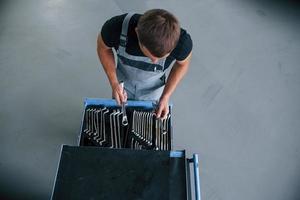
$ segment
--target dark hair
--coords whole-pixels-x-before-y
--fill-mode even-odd
[[[145,12],[140,18],[137,25],[137,30],[139,42],[149,50],[151,54],[157,57],[161,57],[172,51],[175,47],[178,41],[180,34],[180,27],[179,23],[177,19],[174,15],[167,11],[162,9],[153,9]]]

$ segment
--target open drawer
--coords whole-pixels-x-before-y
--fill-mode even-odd
[[[52,194],[52,200],[68,199],[75,200],[89,199],[118,200],[139,200],[156,200],[181,200],[192,199],[191,190],[191,180],[190,165],[193,164],[194,173],[195,199],[200,200],[200,186],[198,157],[195,153],[191,159],[186,158],[185,151],[172,151],[172,127],[171,106],[169,116],[165,121],[161,121],[155,118],[153,112],[155,105],[150,101],[129,101],[126,107],[126,111],[128,119],[128,126],[120,126],[120,123],[122,115],[120,106],[116,105],[115,100],[109,99],[86,99],[84,105],[84,109],[78,141],[79,146],[71,146],[63,145],[61,151],[61,155]]]
[[[187,159],[185,155],[185,151],[170,151],[148,150],[116,149],[86,146],[70,146],[62,145],[61,155],[52,196],[52,200],[70,199],[71,200],[93,199],[114,200],[114,199],[131,200],[139,199],[146,200],[182,200],[191,199],[190,174],[189,164],[191,160]],[[197,160],[193,159],[194,166],[198,166]]]

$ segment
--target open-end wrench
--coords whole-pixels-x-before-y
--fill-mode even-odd
[[[138,112],[134,110],[133,114],[132,127],[131,133],[140,138],[138,129],[139,123]]]
[[[93,136],[93,140],[97,141],[96,140],[99,136],[100,138],[99,125],[100,125],[99,120],[99,114],[101,111],[102,110],[98,108],[98,110],[97,108],[94,114],[95,115],[94,120],[94,126],[95,130],[93,134],[94,138]]]
[[[159,130],[160,134],[159,133],[160,137],[160,150],[163,150],[164,139],[163,135],[164,137],[162,126],[163,128],[163,120],[159,120],[160,126],[160,132]]]
[[[140,138],[141,138],[141,121],[140,112],[136,112],[136,118],[137,116],[136,125],[136,131],[135,129],[136,133],[135,131],[136,134],[134,134]]]
[[[101,128],[102,136],[99,140],[100,141],[98,141],[100,145],[103,145],[104,142],[106,142],[106,130],[105,126],[107,125],[105,125],[106,121],[105,118],[106,120],[105,116],[109,111],[105,106],[102,111],[103,111],[102,114],[102,118],[101,122],[102,126]]]
[[[93,110],[92,108],[92,112],[91,125],[91,129],[90,136],[94,136],[95,134],[96,127],[95,126],[95,120],[96,116],[95,115],[96,111],[95,107]]]
[[[120,119],[120,115],[122,115],[122,111],[121,113],[119,109],[118,112],[118,113],[116,117],[117,117],[117,136],[118,144],[117,148],[121,148],[121,134]]]
[[[137,113],[134,109],[133,113],[132,122],[132,126],[131,133],[135,135],[136,135],[137,129]]]
[[[102,113],[102,109],[100,108],[98,108],[97,115],[97,120],[96,118],[97,123],[97,127],[96,132],[97,133],[95,137],[94,138],[95,142],[96,140],[97,142],[98,138],[101,138],[101,125],[102,125],[101,121]]]
[[[166,149],[169,150],[170,150],[169,147],[169,141],[170,139],[169,138],[170,134],[169,127],[170,113],[167,118],[166,128],[167,132],[166,136],[167,140]]]
[[[166,143],[167,145],[167,133],[166,124],[167,120],[166,118],[163,122],[163,126],[165,131],[165,133],[163,133],[164,141],[164,143],[163,146],[164,144],[163,149],[166,150],[167,150]]]
[[[145,115],[146,113],[145,112],[141,112],[142,120],[142,129],[141,134],[142,132],[142,140],[145,141],[146,141],[146,135],[145,124],[146,126],[145,121],[146,123],[145,119]]]
[[[146,126],[146,135],[147,133],[146,137],[146,141],[148,145],[152,145],[152,141],[150,129],[151,121],[151,112],[146,112],[146,123],[147,121]]]
[[[121,103],[123,116],[122,119],[122,124],[123,126],[127,126],[128,125],[128,121],[127,117],[126,110],[125,106],[126,102],[123,102]],[[122,87],[122,91],[124,95],[124,82],[121,82],[120,85]]]
[[[152,145],[153,139],[153,113],[150,113],[150,120],[149,118],[150,122],[150,126],[149,124],[150,128],[149,131],[150,135],[150,139],[151,143],[150,145]]]
[[[90,109],[86,109],[85,114],[85,129],[83,131],[84,133],[88,134],[89,128],[89,117]]]
[[[159,150],[160,148],[160,127],[159,120],[156,118],[155,124],[156,122],[156,129],[155,127],[156,131],[155,129],[156,139],[156,150]]]
[[[97,126],[98,122],[97,121],[98,110],[96,107],[93,115],[94,116],[93,119],[93,134],[92,132],[93,139],[97,134]]]
[[[110,134],[111,142],[111,143],[109,147],[112,148],[114,147],[114,136],[113,129],[114,131],[113,122],[113,117],[115,112],[114,110],[111,114],[110,112],[110,130],[111,136]]]
[[[117,126],[117,119],[116,119],[119,113],[119,110],[115,110],[115,112],[113,116],[113,122],[114,134],[114,138],[115,148],[118,148],[118,135],[117,131],[118,127]]]
[[[164,122],[167,120],[165,119],[160,119],[160,130],[162,135],[163,133],[163,135],[167,133],[166,129],[164,125]]]
[[[144,116],[144,112],[140,112],[141,125],[140,123],[141,127],[140,125],[140,137],[141,135],[140,139],[143,141],[145,141],[144,124],[145,126]]]
[[[150,112],[146,112],[146,127],[145,125],[146,132],[145,130],[146,134],[146,140],[147,144],[149,144],[151,140],[150,137],[150,131],[149,127],[150,123],[149,119],[150,117]]]
[[[87,135],[90,135],[91,127],[91,115],[92,109],[88,109],[87,112],[87,120],[85,132]]]
[[[167,150],[166,147],[167,139],[166,135],[167,137],[167,132],[166,125],[167,119],[165,119],[162,121],[163,127],[164,132],[162,132],[163,142],[163,150]]]
[[[90,137],[93,133],[93,127],[94,129],[93,125],[94,117],[94,113],[95,109],[90,109],[89,116],[89,122],[88,120],[89,126],[87,127],[89,127],[87,131],[87,133]]]

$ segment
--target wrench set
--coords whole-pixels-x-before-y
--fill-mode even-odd
[[[170,149],[169,142],[169,136],[168,132],[169,128],[168,123],[170,118],[169,114],[166,119],[162,120],[163,119],[156,119],[154,113],[152,112],[137,111],[133,111],[132,120],[131,134],[130,147],[132,149],[143,149],[144,147],[153,148],[156,150],[168,150]]]
[[[81,142],[86,146],[96,146],[114,148],[121,148],[163,150],[171,150],[171,128],[170,113],[166,119],[157,119],[152,109],[148,108],[134,107],[126,106],[126,116],[128,124],[123,123],[124,116],[123,113],[124,108],[116,106],[92,105],[85,107],[81,137],[82,137]]]

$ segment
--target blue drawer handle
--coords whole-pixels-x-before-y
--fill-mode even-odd
[[[195,194],[196,200],[201,200],[200,185],[199,167],[199,161],[198,154],[193,154],[193,158],[188,160],[191,163],[193,163],[194,172]]]

